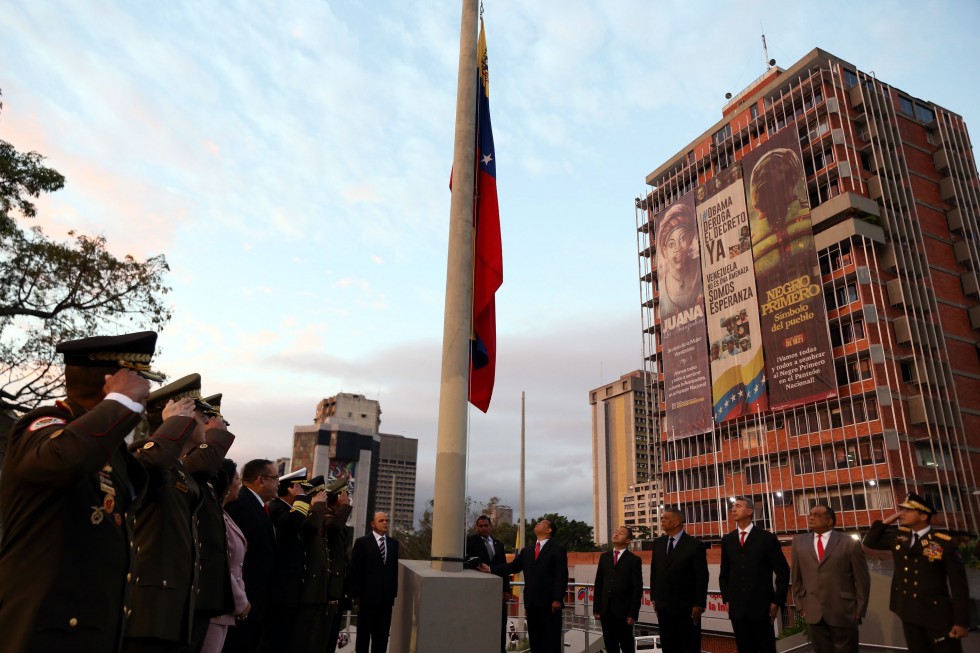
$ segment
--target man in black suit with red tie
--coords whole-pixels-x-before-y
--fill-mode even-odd
[[[252,607],[246,618],[230,629],[222,653],[249,653],[259,650],[259,644],[263,634],[270,603],[277,551],[276,534],[265,504],[275,498],[279,484],[276,466],[270,460],[258,459],[249,462],[243,467],[242,474],[243,487],[237,500],[228,504],[224,509],[246,537],[247,545],[242,571],[247,597]]]
[[[385,653],[389,639],[392,609],[398,591],[398,560],[399,542],[386,535],[389,521],[386,512],[376,512],[371,523],[372,532],[356,540],[353,546],[350,569],[350,595],[357,609],[358,617],[356,653]]]
[[[633,533],[625,526],[619,526],[612,534],[613,550],[601,554],[598,564],[594,587],[594,617],[600,621],[606,653],[635,653],[633,626],[638,618],[642,594],[642,561],[627,548]]]
[[[661,524],[664,534],[653,542],[650,572],[650,592],[657,615],[662,647],[665,653],[699,653],[701,649],[701,615],[706,607],[708,579],[708,569],[705,549],[701,541],[685,532],[683,528],[685,521],[682,512],[675,508],[667,508],[661,514]]]
[[[490,534],[491,528],[491,519],[486,515],[481,515],[476,521],[474,528],[475,532],[466,539],[466,556],[478,558],[481,564],[488,566],[506,564],[506,558],[504,543]],[[508,601],[512,598],[510,586],[509,576],[503,575],[502,580],[501,639],[501,651],[505,650],[504,636],[506,629]]]
[[[719,578],[720,589],[731,620],[738,653],[776,653],[773,623],[779,610],[785,603],[789,581],[789,566],[775,535],[753,524],[754,503],[750,498],[738,497],[730,508],[730,514],[738,527],[723,537]]]
[[[548,518],[543,518],[534,526],[534,533],[537,539],[534,545],[527,546],[509,563],[480,568],[496,575],[523,573],[525,582],[524,599],[530,645],[533,653],[559,653],[562,649],[562,612],[568,580],[568,564],[566,550],[553,539],[558,529]]]

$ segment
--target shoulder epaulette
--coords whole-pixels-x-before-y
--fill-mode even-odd
[[[936,531],[932,533],[935,538],[940,539],[946,541],[952,541],[952,537],[946,533]]]

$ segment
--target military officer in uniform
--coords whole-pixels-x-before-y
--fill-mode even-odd
[[[932,528],[930,523],[935,510],[927,500],[915,493],[909,493],[895,515],[874,522],[864,539],[864,546],[869,549],[890,550],[894,561],[894,571],[891,590],[890,608],[902,621],[909,651],[958,652],[962,650],[961,639],[968,634],[969,616],[969,594],[964,565],[956,543],[949,534]],[[888,528],[897,521],[901,524],[896,528]]]
[[[197,529],[200,548],[200,560],[198,590],[195,600],[195,610],[191,638],[191,651],[195,653],[201,650],[212,618],[233,612],[235,606],[228,564],[226,528],[223,513],[221,498],[216,495],[212,477],[201,485],[202,503],[198,511]],[[220,411],[223,395],[219,393],[204,398],[203,403],[210,407],[202,410],[207,417],[218,416],[228,425]]]
[[[147,401],[152,436],[148,440],[135,442],[129,448],[147,471],[149,479],[146,495],[135,517],[136,580],[133,598],[133,614],[127,625],[123,651],[127,653],[186,650],[190,643],[198,579],[198,547],[196,515],[202,500],[201,485],[214,475],[234,440],[220,417],[206,417],[205,412],[214,410],[201,400],[201,376],[193,373],[150,394]],[[176,413],[188,419],[186,428],[175,431],[166,427]],[[163,426],[154,428],[162,420]]]
[[[127,514],[137,505],[145,482],[145,474],[128,453],[123,441],[139,423],[150,388],[149,381],[163,378],[149,368],[158,335],[151,331],[117,336],[101,336],[60,343],[56,349],[65,360],[66,400],[26,413],[13,427],[3,465],[0,504],[4,532],[0,557],[0,647],[13,653],[43,653],[61,651],[104,653],[118,650],[125,616],[130,612],[126,602],[132,576],[130,552],[131,524]]]
[[[351,510],[346,477],[337,479],[327,486],[321,476],[303,487],[310,496],[317,495],[311,506],[310,520],[318,529],[306,539],[306,568],[302,586],[293,644],[290,650],[299,652],[316,651],[331,653],[335,651],[344,611],[350,607],[347,598],[347,572],[350,544],[347,523]]]

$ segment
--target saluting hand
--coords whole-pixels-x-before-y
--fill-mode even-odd
[[[185,397],[176,401],[170,400],[164,408],[162,412],[163,419],[166,420],[172,417],[195,417],[195,404],[193,399],[189,397]]]
[[[206,421],[205,426],[206,430],[219,429],[225,429],[226,425],[224,421],[220,417],[216,416],[212,416]]]
[[[104,390],[105,394],[116,393],[121,394],[137,402],[145,405],[145,402],[150,390],[150,382],[136,373],[135,371],[127,369],[121,369],[114,374],[105,376]]]

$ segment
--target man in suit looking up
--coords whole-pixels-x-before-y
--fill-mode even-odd
[[[658,619],[662,648],[665,653],[698,653],[701,649],[701,615],[706,607],[708,579],[706,552],[702,542],[684,531],[684,517],[680,510],[668,507],[661,514],[661,524],[664,534],[653,542],[650,571],[650,593]]]
[[[258,459],[247,462],[241,473],[243,485],[237,500],[226,505],[225,510],[246,537],[247,545],[242,571],[247,597],[252,607],[247,617],[230,630],[223,649],[224,653],[249,653],[258,650],[265,629],[273,583],[277,551],[277,541],[274,527],[265,505],[277,496],[278,476],[276,467],[270,460]]]
[[[808,521],[811,532],[797,536],[792,543],[792,593],[795,604],[806,620],[811,642],[816,653],[858,653],[858,627],[867,611],[870,586],[870,576],[860,543],[834,528],[836,521],[835,512],[826,504],[818,504],[810,510]]]
[[[638,617],[642,593],[642,563],[639,557],[627,549],[633,533],[625,526],[619,526],[612,535],[613,550],[604,553],[599,557],[594,588],[594,617],[600,620],[605,648],[608,653],[635,653],[633,626]]]
[[[503,542],[491,535],[491,519],[486,515],[482,515],[477,518],[474,528],[474,533],[466,539],[466,557],[477,557],[481,564],[488,566],[506,564],[506,556]],[[501,619],[501,651],[505,650],[504,637],[507,619],[507,607],[509,599],[513,598],[510,592],[510,585],[509,576],[502,575],[502,585],[503,589]]]
[[[524,599],[531,650],[535,653],[559,653],[562,649],[562,612],[568,581],[567,555],[565,549],[553,539],[558,529],[549,519],[543,518],[534,526],[535,544],[527,546],[509,563],[490,567],[481,566],[481,570],[497,575],[523,573],[525,582]]]
[[[372,532],[355,540],[352,552],[350,571],[350,593],[357,609],[358,617],[356,653],[385,653],[389,638],[392,608],[398,589],[398,541],[387,536],[389,519],[385,512],[376,512],[371,523]]]
[[[775,653],[775,638],[773,623],[779,610],[785,603],[788,588],[789,568],[775,535],[753,524],[754,502],[747,497],[739,497],[730,506],[730,515],[738,527],[723,537],[719,578],[720,589],[731,620],[738,653]]]

